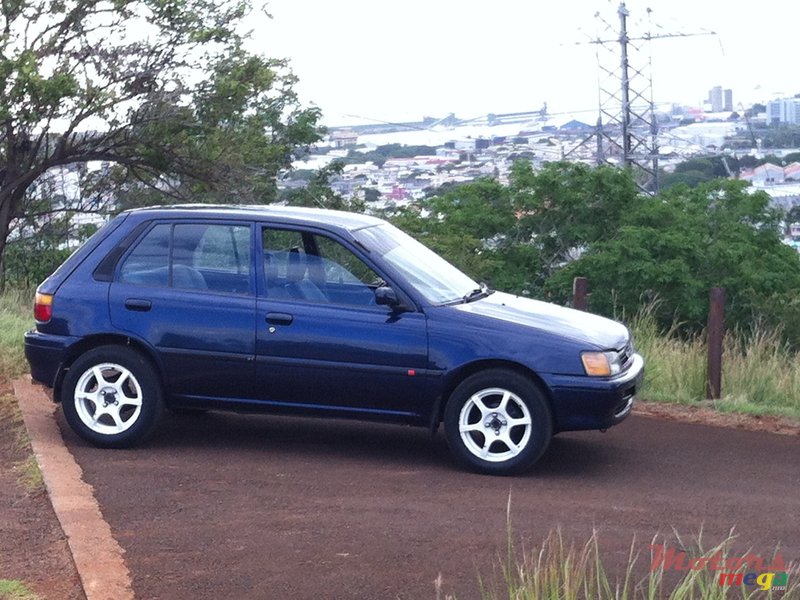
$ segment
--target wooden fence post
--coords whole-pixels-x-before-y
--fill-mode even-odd
[[[708,356],[708,366],[707,399],[713,400],[721,398],[722,360],[724,329],[724,317],[725,289],[714,286],[710,291],[707,330]]]
[[[579,310],[587,311],[588,307],[588,280],[584,277],[575,277],[573,283],[573,298],[572,307]]]

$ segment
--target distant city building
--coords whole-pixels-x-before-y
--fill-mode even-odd
[[[592,130],[593,126],[577,120],[573,119],[562,125],[560,128],[563,131],[579,131],[577,132]]]
[[[786,181],[800,181],[800,162],[794,162],[784,167],[784,177]]]
[[[733,93],[731,89],[724,89],[724,102],[723,111],[733,111]]]
[[[358,141],[358,134],[351,129],[345,129],[341,130],[336,130],[331,134],[330,139],[335,148],[342,148],[347,146],[356,145]]]
[[[709,92],[708,101],[711,106],[711,112],[721,112],[723,109],[723,90],[721,86],[714,86]]]
[[[783,183],[785,179],[784,168],[770,163],[766,163],[751,170],[744,170],[739,177],[743,180],[751,181],[755,185],[771,185]]]
[[[768,124],[782,123],[793,124],[800,124],[800,98],[786,98],[768,102],[767,107],[767,120]]]
[[[709,91],[708,98],[708,103],[710,106],[710,112],[716,113],[726,111],[733,111],[733,97],[731,89],[724,89],[720,86],[715,86]]]

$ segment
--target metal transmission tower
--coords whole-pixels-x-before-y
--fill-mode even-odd
[[[655,194],[658,190],[658,127],[653,100],[652,63],[647,42],[657,39],[716,34],[710,31],[695,33],[653,33],[650,21],[651,10],[647,8],[646,30],[632,37],[629,33],[629,13],[624,1],[617,8],[618,26],[611,25],[599,12],[595,15],[601,30],[596,38],[587,42],[597,47],[599,112],[595,136],[597,145],[597,164],[609,163],[625,165],[633,170],[638,184],[643,191]]]

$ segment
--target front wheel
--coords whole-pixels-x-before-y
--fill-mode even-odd
[[[547,401],[541,391],[531,380],[516,372],[502,369],[493,369],[478,373],[467,378],[455,389],[447,403],[444,414],[445,432],[449,447],[456,458],[468,468],[482,473],[502,475],[519,473],[528,469],[539,459],[546,449],[552,436],[552,419]]]
[[[143,441],[153,429],[162,410],[163,400],[157,373],[149,361],[140,353],[130,348],[121,346],[102,346],[89,351],[77,359],[71,366],[65,377],[61,395],[65,418],[71,427],[79,436],[95,445],[105,447],[127,447]]]

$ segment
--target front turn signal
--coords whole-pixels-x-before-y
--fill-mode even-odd
[[[610,362],[607,354],[603,352],[584,352],[581,356],[584,368],[588,376],[609,376],[612,372]]]

